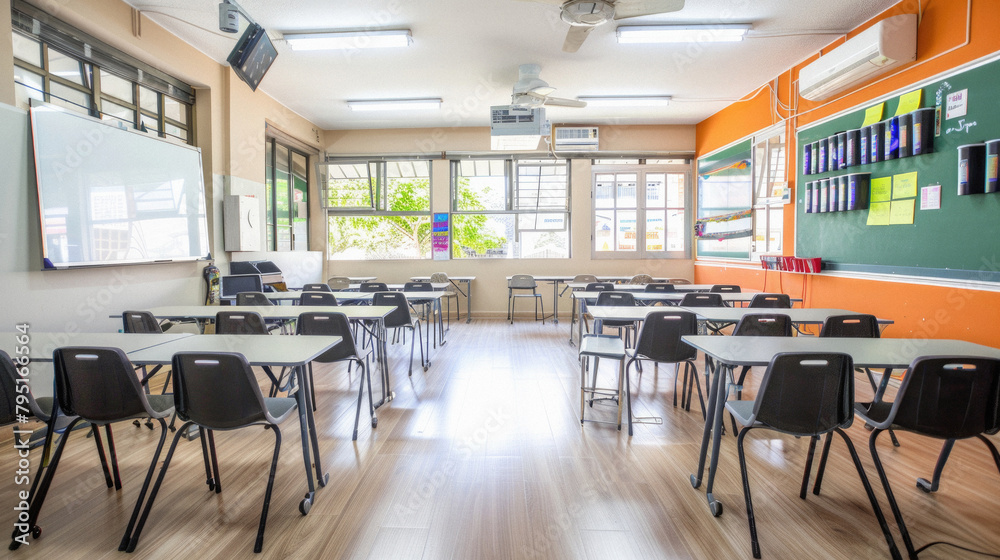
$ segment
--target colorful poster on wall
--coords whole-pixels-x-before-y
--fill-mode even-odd
[[[446,213],[434,213],[433,216],[431,239],[433,260],[448,260],[450,256],[449,251],[449,215]]]

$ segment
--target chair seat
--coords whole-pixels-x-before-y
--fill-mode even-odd
[[[174,408],[174,403],[173,394],[165,394],[161,395],[147,395],[147,400],[152,410],[158,413],[163,417],[172,413]]]
[[[727,401],[725,407],[731,413],[739,424],[744,426],[748,426],[753,415],[754,401],[747,401],[740,400],[736,401]]]
[[[864,420],[869,424],[876,423],[883,423],[888,417],[892,408],[893,402],[889,401],[882,401],[878,402],[873,402],[855,403],[855,412]]]
[[[263,400],[269,414],[273,419],[274,423],[282,423],[295,409],[297,404],[295,398],[281,397],[273,398],[265,397]]]
[[[624,342],[620,337],[612,336],[586,335],[581,342],[579,355],[622,360],[626,354]]]

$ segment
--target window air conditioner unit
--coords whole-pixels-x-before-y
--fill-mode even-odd
[[[916,59],[917,17],[914,13],[885,18],[803,68],[799,74],[799,90],[801,97],[813,101],[822,100],[891,69]]]
[[[597,151],[599,147],[598,127],[557,127],[554,131],[554,150],[580,151]]]
[[[514,105],[508,106],[491,106],[491,150],[536,150],[542,136],[549,136],[551,129],[550,124],[545,118],[545,109],[540,107],[532,108]]]

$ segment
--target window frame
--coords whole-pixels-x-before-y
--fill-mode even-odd
[[[265,167],[265,202],[266,206],[265,219],[266,236],[265,243],[268,251],[306,251],[309,247],[309,223],[311,219],[308,202],[310,175],[309,154],[290,145],[270,135],[265,141],[266,160]],[[287,155],[287,171],[289,178],[287,182],[289,232],[290,245],[288,249],[278,247],[278,230],[277,177],[278,169],[277,162],[279,145]],[[307,197],[306,201],[306,214],[305,241],[301,248],[296,248],[297,243],[295,231],[295,213],[293,209],[295,202],[295,177],[293,161],[296,155],[305,159],[304,172]]]
[[[758,132],[751,137],[752,192],[752,234],[749,261],[758,263],[762,255],[782,255],[784,251],[784,207],[788,202],[781,197],[762,196],[762,189],[771,187],[777,183],[784,183],[786,191],[788,187],[788,137],[784,122]],[[772,249],[770,242],[772,231],[772,217],[776,213],[781,216],[781,223],[778,227],[777,248]],[[780,139],[778,147],[781,151],[777,169],[771,165],[771,142],[775,139]],[[760,221],[764,221],[764,250],[760,250],[757,234]],[[764,161],[758,161],[758,151],[763,144],[765,154]]]
[[[591,169],[590,255],[592,260],[634,260],[657,259],[688,259],[692,258],[693,232],[693,176],[690,162],[686,163],[646,163],[646,159],[638,159],[639,163],[611,164],[593,163]],[[606,251],[597,251],[596,245],[597,239],[596,230],[597,214],[599,210],[603,211],[634,210],[629,208],[597,208],[597,175],[610,174],[629,174],[636,173],[636,204],[634,209],[636,213],[636,251],[630,252],[616,250]],[[684,213],[682,229],[684,233],[684,249],[680,251],[647,251],[644,243],[639,242],[646,239],[646,212],[647,208],[646,175],[661,173],[665,175],[680,174],[684,176],[683,208],[668,206],[665,200],[663,208],[666,217],[673,210],[682,209]],[[670,231],[670,224],[665,224],[665,233]],[[665,199],[669,200],[664,185]],[[615,194],[617,198],[617,188]]]

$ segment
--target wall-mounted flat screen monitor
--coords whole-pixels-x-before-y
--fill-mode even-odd
[[[260,25],[251,24],[246,30],[227,59],[237,75],[255,91],[267,71],[277,56],[277,52],[266,32]]]
[[[168,141],[135,130],[122,128],[48,104],[33,105],[30,111],[41,228],[43,269],[61,269],[77,267],[199,260],[209,258],[209,243],[201,149]]]

